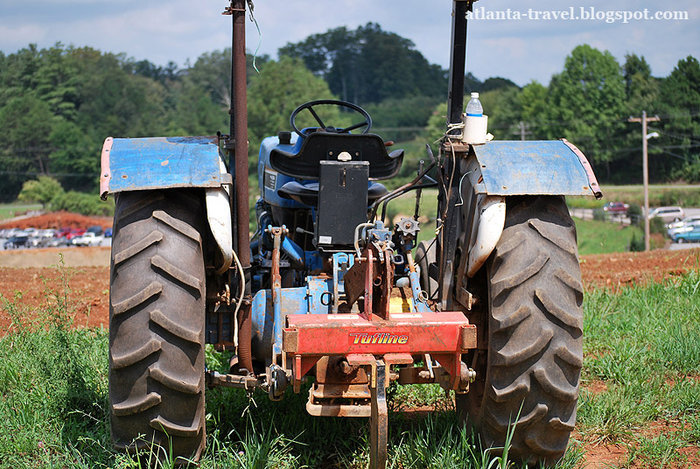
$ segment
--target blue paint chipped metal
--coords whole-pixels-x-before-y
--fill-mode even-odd
[[[476,191],[494,195],[510,196],[518,195],[597,195],[599,189],[594,178],[591,180],[589,173],[584,165],[590,166],[583,155],[574,151],[573,146],[566,141],[493,141],[486,144],[473,146],[481,177]]]
[[[273,350],[277,353],[281,352],[282,342],[282,327],[286,321],[286,316],[290,314],[305,314],[307,310],[307,287],[298,288],[287,288],[281,289],[280,302],[280,308],[276,311],[272,304],[271,290],[259,290],[254,296],[251,308],[252,330],[252,350],[256,357],[271,359]]]
[[[216,137],[156,137],[154,138],[117,138],[113,139],[108,161],[110,177],[108,183],[108,191],[112,193],[135,190],[182,187],[220,187],[226,178],[221,173],[219,149]]]

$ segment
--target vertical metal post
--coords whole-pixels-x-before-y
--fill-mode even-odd
[[[461,114],[463,113],[464,101],[464,90],[466,67],[467,18],[467,11],[471,10],[473,0],[453,0],[450,71],[448,93],[448,111],[447,116],[449,124],[461,122]]]
[[[232,16],[233,21],[232,40],[231,108],[230,135],[227,147],[230,157],[230,166],[234,173],[236,229],[235,248],[246,277],[246,288],[243,306],[239,309],[239,321],[238,353],[240,366],[252,373],[252,354],[251,350],[252,330],[252,323],[250,315],[251,292],[250,261],[250,246],[248,220],[249,215],[248,182],[248,144],[247,99],[245,31],[246,0],[232,0],[228,11]]]
[[[647,127],[647,112],[643,110],[642,117],[643,152],[643,177],[644,199],[644,222],[645,244],[645,251],[650,251],[650,228],[649,211],[648,168],[648,150]]]
[[[235,176],[236,200],[238,233],[237,242],[239,251],[238,256],[244,270],[250,266],[250,251],[248,221],[249,213],[248,186],[248,138],[246,64],[245,37],[245,22],[246,4],[245,0],[232,0],[233,28],[232,54],[231,113],[230,134],[233,142]]]

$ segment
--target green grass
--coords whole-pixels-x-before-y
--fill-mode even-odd
[[[658,206],[679,205],[685,207],[696,207],[700,206],[700,185],[649,185],[649,202],[652,207]],[[604,201],[620,201],[641,206],[644,202],[643,185],[625,185],[623,186],[604,186],[601,188],[604,195]]]
[[[626,289],[615,295],[607,291],[596,291],[589,295],[584,303],[584,382],[602,381],[606,386],[606,391],[599,394],[583,392],[579,401],[578,430],[593,441],[626,444],[630,449],[628,462],[637,461],[644,467],[663,467],[672,460],[681,461],[677,448],[698,445],[698,419],[700,410],[700,331],[697,327],[700,317],[700,272],[696,269],[686,276],[642,288],[638,287]],[[643,432],[654,422],[689,422],[674,425],[678,431],[670,431],[648,436]]]
[[[643,232],[639,227],[633,226],[623,226],[618,224],[601,221],[589,220],[582,220],[574,217],[577,230],[579,255],[621,252],[629,251],[632,238],[643,239]]]
[[[700,331],[696,326],[700,320],[700,273],[696,270],[687,275],[659,284],[625,289],[616,294],[598,289],[584,299],[584,387],[579,402],[578,441],[573,441],[560,468],[579,468],[584,456],[583,442],[616,443],[629,446],[627,466],[661,467],[665,464],[684,466],[684,456],[677,449],[700,444]],[[107,394],[108,338],[106,330],[71,329],[69,318],[74,312],[64,283],[46,288],[46,303],[30,322],[22,319],[29,313],[23,309],[21,293],[14,298],[2,298],[2,307],[14,320],[9,334],[0,340],[0,468],[29,468],[40,467],[81,468],[106,467],[123,468],[140,467],[135,457],[113,452],[110,447]],[[289,393],[281,403],[270,402],[264,393],[247,394],[238,390],[219,388],[207,391],[207,449],[201,461],[201,468],[232,468],[367,467],[367,419],[311,418],[304,409],[307,393]],[[482,451],[475,437],[460,426],[452,410],[452,401],[436,384],[390,388],[391,409],[429,406],[428,417],[394,411],[390,413],[390,467],[403,468],[487,468],[506,467],[506,463]],[[652,422],[674,422],[679,431],[649,434],[643,432]],[[603,382],[607,389],[597,394],[587,391],[586,383]],[[172,467],[167,461],[158,467]]]
[[[13,218],[28,211],[35,210],[39,210],[42,208],[41,204],[33,204],[14,203],[10,204],[0,204],[0,220],[4,220],[6,219]]]

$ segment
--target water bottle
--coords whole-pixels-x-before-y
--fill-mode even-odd
[[[472,116],[479,117],[483,116],[483,108],[481,103],[479,99],[479,92],[471,92],[471,98],[466,107],[466,116]]]

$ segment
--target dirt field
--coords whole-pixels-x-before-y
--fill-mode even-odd
[[[0,252],[0,293],[7,298],[13,298],[16,292],[21,292],[22,298],[21,304],[29,311],[46,303],[47,290],[61,290],[60,272],[56,267],[62,254],[65,267],[63,270],[68,279],[69,297],[75,309],[75,324],[79,326],[108,326],[109,247],[91,248],[53,248]],[[624,253],[584,256],[581,261],[584,284],[587,289],[598,287],[616,290],[624,286],[672,277],[694,268],[700,268],[700,249],[680,251],[667,251],[659,250],[646,253]],[[4,305],[0,310],[0,331],[5,331],[11,322]]]
[[[58,297],[64,292],[63,279],[67,280],[69,311],[73,314],[75,327],[108,327],[109,279],[109,247],[94,248],[53,248],[37,250],[9,251],[0,252],[0,294],[9,300],[19,296],[23,310],[19,312],[25,319],[31,318],[33,312],[47,304],[55,304]],[[583,278],[586,289],[607,288],[614,291],[629,285],[656,281],[680,275],[692,269],[700,269],[700,249],[681,251],[653,251],[649,253],[625,253],[585,256],[581,260]],[[585,455],[582,466],[586,469],[604,468],[624,461],[628,452],[625,447],[614,445],[596,445],[584,444]],[[4,301],[0,306],[0,335],[4,335],[11,325],[11,318]],[[682,448],[689,451],[690,464],[686,467],[700,467],[697,448]],[[595,383],[584,387],[594,393]],[[62,254],[64,268],[57,268]]]

